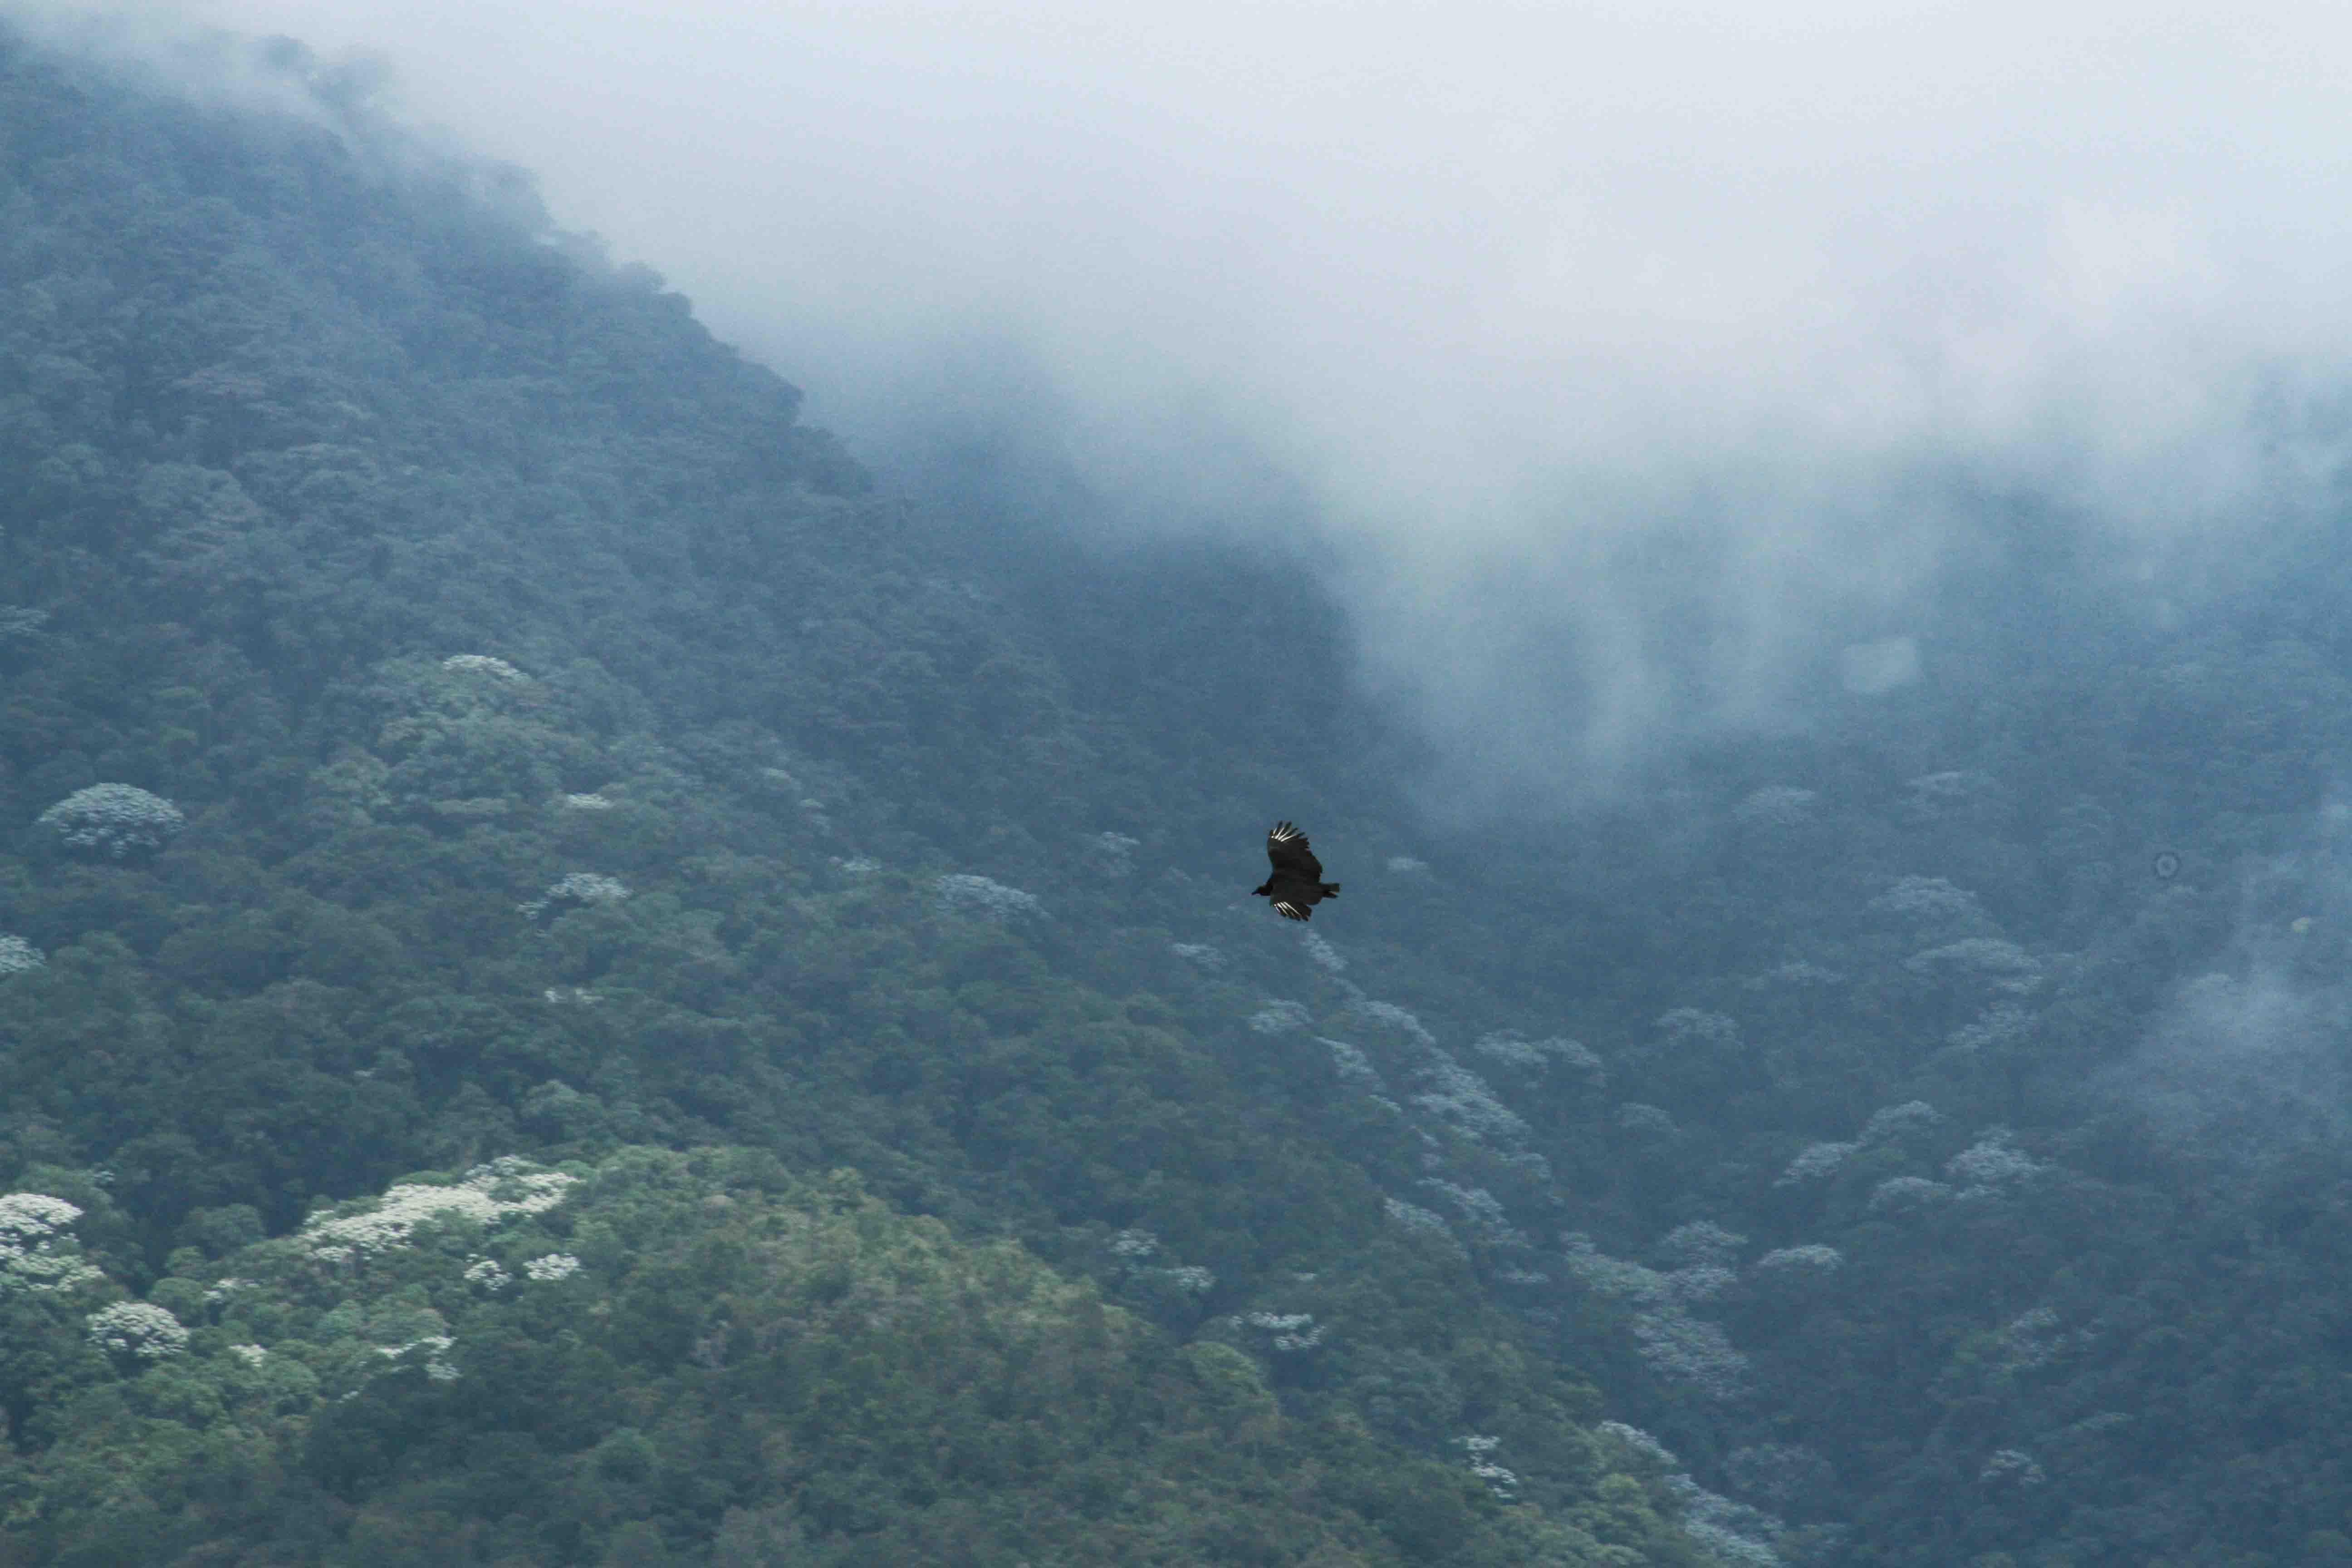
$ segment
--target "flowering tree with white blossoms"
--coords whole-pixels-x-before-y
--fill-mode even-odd
[[[1820,1278],[1834,1273],[1844,1266],[1844,1256],[1835,1247],[1822,1244],[1806,1244],[1767,1252],[1752,1267],[1758,1274],[1788,1279]]]
[[[1420,1080],[1424,1091],[1410,1097],[1412,1104],[1476,1141],[1512,1148],[1523,1142],[1528,1135],[1528,1124],[1496,1098],[1488,1084],[1442,1051],[1436,1059],[1421,1070]]]
[[[1274,1000],[1268,1002],[1265,1007],[1247,1019],[1247,1025],[1254,1032],[1269,1035],[1288,1032],[1305,1028],[1312,1022],[1312,1016],[1304,1005],[1294,1001]]]
[[[496,657],[478,654],[459,654],[447,657],[442,662],[441,668],[453,674],[478,676],[508,684],[528,683],[530,679],[511,664]]]
[[[1517,1474],[1496,1461],[1493,1457],[1501,1441],[1495,1436],[1469,1435],[1454,1439],[1455,1445],[1465,1450],[1472,1472],[1486,1484],[1491,1493],[1499,1500],[1509,1500],[1516,1496],[1519,1479]]]
[[[93,852],[119,861],[132,855],[159,851],[185,827],[185,816],[172,802],[136,786],[117,783],[101,783],[79,790],[45,810],[36,821],[67,848]]]
[[[168,1309],[149,1302],[120,1301],[86,1317],[89,1342],[110,1353],[148,1363],[182,1355],[188,1346],[189,1331]]]
[[[17,1289],[38,1293],[54,1293],[103,1281],[104,1276],[82,1258],[73,1239],[64,1232],[81,1217],[82,1210],[69,1202],[44,1194],[25,1192],[0,1195],[0,1292]]]
[[[519,910],[532,920],[552,909],[619,903],[630,897],[630,889],[617,879],[596,873],[572,872],[547,888],[541,899],[518,905]]]
[[[1233,1328],[1255,1330],[1262,1337],[1270,1353],[1278,1356],[1302,1355],[1322,1344],[1326,1334],[1326,1326],[1317,1324],[1311,1313],[1276,1313],[1260,1310],[1234,1316],[1227,1321]]]
[[[490,1226],[511,1216],[542,1213],[561,1203],[576,1178],[561,1171],[542,1170],[511,1155],[471,1170],[457,1184],[396,1184],[361,1212],[313,1216],[299,1233],[313,1255],[337,1261],[405,1247],[418,1226],[437,1217],[455,1216]]]
[[[2007,1128],[1995,1127],[1979,1135],[1979,1141],[1947,1163],[1946,1173],[1960,1184],[1959,1197],[1974,1199],[2000,1195],[2043,1174],[2049,1168],[2015,1147],[2012,1135]]]
[[[1044,912],[1035,896],[978,875],[958,874],[940,877],[936,883],[941,907],[950,912],[1002,923],[1016,918],[1041,918]]]

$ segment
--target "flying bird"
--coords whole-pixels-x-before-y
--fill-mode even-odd
[[[1287,821],[1281,821],[1268,833],[1266,847],[1273,872],[1267,881],[1254,890],[1254,895],[1271,898],[1275,910],[1285,918],[1303,921],[1310,920],[1312,906],[1325,898],[1335,897],[1341,891],[1339,883],[1321,881],[1323,868],[1310,850],[1308,838]]]

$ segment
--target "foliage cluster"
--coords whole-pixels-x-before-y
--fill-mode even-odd
[[[52,1436],[6,1469],[7,1561],[369,1563],[845,1564],[878,1562],[1614,1564],[1680,1560],[1629,1450],[1554,1418],[1539,1442],[1554,1507],[1493,1498],[1471,1468],[1399,1458],[1336,1400],[1278,1400],[1256,1359],[1213,1340],[1183,1346],[1009,1242],[960,1245],[939,1220],[898,1215],[847,1173],[801,1180],[761,1152],[626,1149],[553,1172],[510,1156],[459,1176],[429,1173],[214,1258],[192,1247],[137,1300],[86,1310],[121,1287],[100,1274],[14,1306],[11,1359],[47,1367],[37,1425]],[[1515,1423],[1544,1416],[1520,1398]]]

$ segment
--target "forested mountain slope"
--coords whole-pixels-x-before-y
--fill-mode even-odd
[[[1494,841],[1422,829],[1405,803],[1412,738],[1351,694],[1344,619],[1298,562],[1210,544],[1088,546],[1082,519],[998,505],[979,466],[918,507],[882,498],[775,378],[710,340],[678,297],[553,230],[519,180],[430,159],[330,92],[310,120],[206,108],[6,42],[0,73],[0,1562],[744,1563],[862,1562],[2210,1564],[2352,1562],[2347,1144],[2344,838],[2322,801],[2352,724],[2339,526],[2323,521],[2168,626],[2051,542],[2080,525],[2014,496],[1986,502],[1981,574],[1922,624],[1937,678],[1881,698],[1832,696],[1797,733],[1693,747],[1622,811]],[[1274,816],[1301,820],[1349,894],[1302,932],[1247,899]]]
[[[1594,1432],[1598,1396],[1532,1355],[1453,1245],[1391,1223],[1361,1154],[1342,1152],[1313,1058],[1264,1050],[1257,989],[1149,922],[1233,930],[1263,793],[1323,804],[1305,779],[1200,745],[1221,702],[1245,723],[1275,710],[1271,692],[1188,690],[1194,728],[1160,752],[1150,723],[1080,711],[1022,612],[969,573],[971,542],[879,500],[830,441],[794,424],[795,393],[708,338],[676,295],[561,243],[516,191],[362,131],[200,109],[8,46],[5,71],[5,802],[10,834],[0,1012],[5,1560],[70,1563],[1689,1563],[1665,1467],[1634,1443]],[[1311,734],[1339,702],[1331,627],[1291,624],[1299,584],[1276,564],[1192,578],[1229,659],[1286,666],[1286,721]],[[1372,1389],[1394,1363],[1441,1387],[1411,1432],[1380,1417]],[[319,1206],[387,1187],[382,1225],[320,1250]],[[574,1160],[536,1210],[520,1153]],[[1253,824],[1226,865],[1202,866],[1210,822]],[[754,1146],[689,1167],[623,1146]],[[860,1169],[886,1207],[820,1173]]]

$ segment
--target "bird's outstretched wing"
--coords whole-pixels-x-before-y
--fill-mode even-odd
[[[1308,847],[1308,838],[1287,821],[1281,821],[1268,834],[1267,851],[1274,871],[1278,878],[1294,878],[1319,883],[1323,868]],[[1304,913],[1291,918],[1306,919]]]
[[[1277,899],[1273,903],[1274,910],[1285,918],[1303,921],[1311,921],[1311,905],[1303,902],[1295,902],[1286,899]]]

